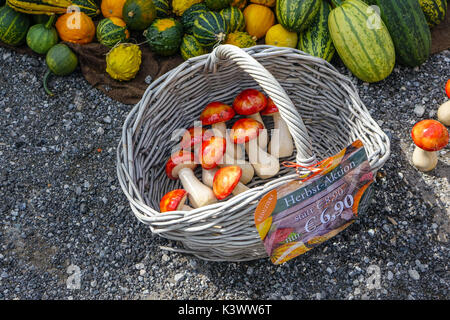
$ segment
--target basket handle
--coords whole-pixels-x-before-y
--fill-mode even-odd
[[[260,63],[245,51],[235,46],[225,44],[215,48],[208,58],[206,66],[210,70],[216,71],[218,60],[229,60],[235,62],[239,67],[253,78],[273,101],[279,110],[281,118],[285,121],[292,136],[297,150],[296,160],[298,164],[305,165],[312,165],[316,162],[316,158],[313,152],[312,147],[311,140],[301,117],[290,98],[282,87],[272,74],[265,69]]]

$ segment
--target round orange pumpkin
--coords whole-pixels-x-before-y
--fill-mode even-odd
[[[251,4],[245,8],[244,12],[243,12],[246,24],[246,30],[249,34],[258,38],[259,39],[265,36],[268,30],[274,25],[275,21],[275,16],[272,10],[266,6],[255,4]]]
[[[123,18],[122,13],[123,7],[126,1],[127,0],[102,0],[101,5],[101,10],[104,17],[107,18],[112,17]]]
[[[96,30],[95,26],[91,18],[82,12],[70,12],[72,13],[67,13],[59,17],[55,25],[61,40],[74,43],[85,44],[92,42],[94,38]]]

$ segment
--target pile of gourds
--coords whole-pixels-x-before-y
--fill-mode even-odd
[[[50,51],[60,40],[81,44],[86,44],[96,40],[111,49],[107,57],[107,72],[115,79],[125,81],[134,78],[141,65],[141,52],[138,45],[129,43],[131,36],[137,42],[140,36],[145,36],[141,43],[146,43],[157,55],[168,56],[180,53],[185,60],[209,52],[217,45],[223,43],[232,44],[243,48],[265,43],[269,45],[297,48],[309,54],[331,61],[336,53],[352,73],[364,82],[376,82],[385,79],[392,71],[396,61],[414,67],[422,64],[430,55],[431,39],[430,29],[443,21],[447,10],[447,0],[222,0],[9,0],[0,0],[0,40],[10,45],[19,45],[26,41],[30,48],[40,54],[46,54],[50,70],[56,74],[66,74],[72,72],[77,62],[69,48],[61,45]],[[73,63],[60,63],[67,60]]]

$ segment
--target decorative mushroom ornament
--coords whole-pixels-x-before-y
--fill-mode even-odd
[[[216,167],[221,163],[227,147],[226,139],[223,137],[219,137],[213,136],[203,142],[197,156],[200,163],[202,167],[202,180],[205,185],[212,187],[213,185],[213,180],[214,176],[217,171]]]
[[[168,177],[171,179],[175,180],[179,178],[184,188],[189,195],[190,202],[194,208],[197,208],[218,202],[210,188],[199,181],[195,175],[193,170],[198,166],[195,162],[193,153],[181,150],[171,155],[167,162],[165,170]]]
[[[257,142],[257,138],[264,127],[262,123],[250,118],[244,118],[237,121],[233,126],[231,136],[233,143],[238,144],[245,144],[245,146],[250,162],[253,166],[257,175],[262,179],[267,179],[276,175],[280,169],[280,165],[277,158],[260,148]]]
[[[270,142],[268,148],[268,152],[274,156],[278,158],[282,158],[292,156],[294,149],[294,145],[293,140],[286,123],[281,117],[278,109],[273,102],[272,99],[268,98],[267,106],[261,113],[262,115],[267,116],[272,116],[274,121],[274,129],[272,133]]]
[[[438,110],[437,115],[439,121],[446,126],[450,126],[450,100],[447,101],[440,106]]]
[[[267,105],[267,100],[266,96],[262,93],[255,89],[246,89],[239,94],[235,99],[233,103],[233,108],[239,115],[243,115],[260,122],[263,126],[262,132],[259,134],[258,141],[259,146],[263,151],[267,150],[268,138],[268,134],[263,121],[259,112],[265,109]]]
[[[411,134],[413,140],[416,146],[412,156],[412,161],[415,167],[424,172],[430,171],[436,167],[438,161],[436,152],[444,148],[449,143],[449,134],[446,128],[438,121],[428,119],[416,123],[412,129]]]
[[[181,189],[176,189],[167,193],[161,198],[160,205],[160,212],[179,211],[188,211],[192,210],[192,208],[185,204],[187,197],[187,193],[185,190]]]
[[[240,182],[240,180],[242,173],[242,169],[238,166],[228,166],[218,170],[214,177],[213,187],[213,191],[215,195],[218,200],[223,200],[231,194],[237,195],[246,191],[250,189]]]

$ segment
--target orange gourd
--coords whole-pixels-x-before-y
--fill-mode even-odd
[[[104,17],[107,18],[112,17],[123,18],[122,13],[123,7],[126,1],[127,0],[102,0],[101,5],[101,10]]]
[[[92,42],[96,33],[96,29],[94,24],[91,18],[82,12],[70,12],[72,13],[67,13],[59,17],[55,25],[56,28],[60,37],[64,41],[82,44],[86,44]]]
[[[271,9],[263,5],[251,4],[245,8],[244,13],[243,11],[246,24],[246,30],[249,34],[258,38],[259,39],[265,36],[268,30],[274,25],[275,21],[275,15]]]

